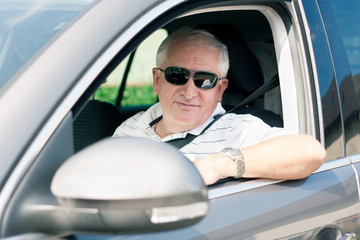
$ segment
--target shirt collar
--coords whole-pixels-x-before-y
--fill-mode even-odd
[[[146,128],[151,127],[149,124],[153,121],[161,116],[162,116],[162,109],[160,103],[156,103],[150,107],[138,120],[135,125],[138,127],[142,127],[142,126]]]

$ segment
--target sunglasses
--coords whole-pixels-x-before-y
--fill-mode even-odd
[[[215,87],[217,83],[217,81],[223,79],[224,77],[219,78],[215,73],[204,71],[197,71],[189,70],[185,68],[174,66],[169,66],[164,70],[160,68],[156,68],[165,73],[165,79],[170,83],[174,85],[185,85],[190,78],[191,74],[192,71],[193,73],[193,77],[195,86],[201,89],[211,89]]]

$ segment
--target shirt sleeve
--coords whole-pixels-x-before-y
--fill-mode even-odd
[[[139,118],[143,115],[143,112],[140,112],[124,121],[120,126],[118,126],[114,133],[112,137],[120,137],[133,136],[137,136],[138,134],[138,132],[140,132],[136,124],[137,123]]]
[[[254,145],[267,140],[280,136],[289,135],[290,133],[289,131],[283,128],[273,127],[270,126],[257,117],[253,117],[251,122],[250,120],[245,128],[243,128],[241,134],[239,135],[238,142],[240,148],[243,148]]]

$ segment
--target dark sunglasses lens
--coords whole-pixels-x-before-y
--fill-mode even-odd
[[[186,69],[178,67],[169,67],[165,69],[165,79],[170,83],[176,85],[185,85],[189,78],[190,72]]]
[[[209,72],[196,72],[194,76],[194,82],[196,86],[202,89],[211,89],[215,87],[218,79],[217,75]]]

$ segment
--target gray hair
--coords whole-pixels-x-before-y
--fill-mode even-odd
[[[176,31],[168,36],[161,44],[158,50],[156,57],[156,63],[158,67],[162,66],[163,62],[166,58],[167,50],[168,52],[169,47],[175,43],[179,42],[183,42],[192,43],[195,45],[199,45],[204,46],[210,48],[214,48],[219,50],[218,65],[218,71],[222,75],[218,77],[226,77],[229,67],[229,58],[228,53],[227,46],[225,45],[212,34],[205,30],[200,29],[196,29],[185,27]]]

